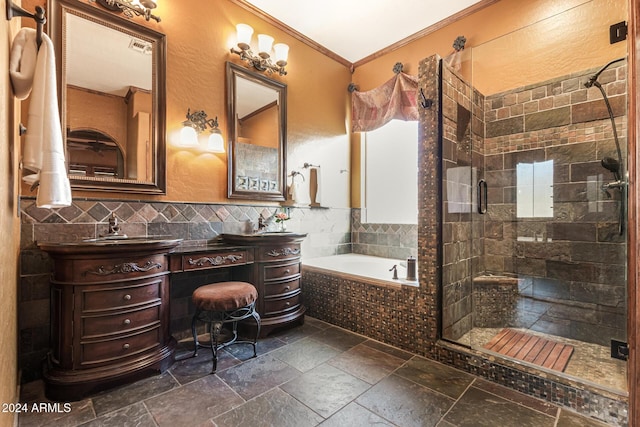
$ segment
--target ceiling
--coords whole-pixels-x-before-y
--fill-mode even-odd
[[[290,27],[351,63],[355,63],[451,16],[481,1],[477,0],[327,0],[320,1],[307,0],[242,0]]]

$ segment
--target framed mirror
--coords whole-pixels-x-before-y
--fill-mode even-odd
[[[271,79],[262,74],[255,73],[228,61],[226,71],[227,86],[228,140],[228,197],[258,200],[286,201],[286,84]]]
[[[58,75],[58,94],[68,170],[72,188],[82,190],[161,194],[166,193],[165,106],[165,84],[166,48],[165,35],[142,25],[86,3],[72,0],[48,0],[48,32],[55,46]]]

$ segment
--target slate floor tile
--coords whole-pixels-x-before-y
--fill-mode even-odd
[[[431,360],[416,356],[410,360],[397,370],[395,374],[415,382],[453,398],[457,399],[473,381],[475,377],[462,371],[439,363]]]
[[[173,389],[179,386],[178,382],[167,372],[159,375],[155,375],[125,386],[105,391],[100,393],[92,398],[94,409],[98,417],[102,415],[157,395]]]
[[[450,412],[446,415],[445,420],[459,427],[478,427],[485,426],[490,427],[516,425],[520,427],[553,427],[555,423],[554,418],[511,401],[502,398],[474,387],[470,387],[459,400]]]
[[[435,426],[454,403],[455,400],[399,376],[392,374],[372,387],[372,388],[356,399],[357,403],[393,423],[403,427],[424,426]]]
[[[369,388],[369,384],[334,367],[324,364],[305,373],[297,378],[282,385],[282,389],[324,417],[328,417],[346,405]]]
[[[358,345],[332,359],[328,363],[370,384],[374,384],[388,375],[403,364],[404,360],[390,355],[364,345]]]
[[[213,419],[217,427],[253,426],[299,427],[314,426],[321,422],[323,418],[285,392],[278,388],[275,388]]]
[[[143,403],[137,403],[135,404],[101,416],[89,422],[80,425],[80,427],[155,427],[156,425],[151,415]]]
[[[340,410],[323,422],[320,426],[325,427],[343,427],[347,426],[354,427],[368,427],[372,426],[387,427],[393,427],[393,424],[390,423],[377,415],[356,403],[352,402]]]
[[[330,346],[308,338],[306,338],[294,342],[284,348],[274,351],[272,355],[302,372],[306,372],[323,363],[328,361],[342,352]]]
[[[331,346],[337,349],[345,351],[367,340],[368,339],[364,337],[337,327],[331,327],[311,336],[311,338]]]
[[[281,361],[269,354],[249,360],[240,365],[228,369],[217,374],[220,378],[241,396],[245,399],[248,400],[263,393],[300,375],[301,372]]]
[[[181,427],[198,426],[210,419],[244,403],[243,399],[226,385],[215,375],[209,375],[179,388],[149,399],[144,402],[158,426],[163,427]]]

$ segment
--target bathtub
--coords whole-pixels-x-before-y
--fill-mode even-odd
[[[351,280],[372,282],[376,284],[393,285],[397,285],[418,286],[418,281],[406,281],[406,260],[402,260],[386,258],[357,254],[344,254],[325,257],[306,259],[302,259],[303,269],[308,270],[321,270],[321,272],[336,274],[343,276]],[[397,266],[398,279],[394,280],[392,271],[389,270],[395,265]]]

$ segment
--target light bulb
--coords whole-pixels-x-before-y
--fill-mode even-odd
[[[237,44],[240,49],[245,50],[249,49],[253,32],[254,31],[252,27],[246,24],[236,24],[237,40]]]
[[[258,41],[259,55],[263,58],[269,58],[271,51],[274,38],[270,36],[263,34],[258,34]]]
[[[276,60],[276,64],[282,67],[286,65],[288,56],[289,46],[283,43],[278,43],[273,46],[275,59]]]
[[[224,141],[220,132],[218,129],[213,129],[208,139],[207,151],[217,153],[222,153],[225,151],[224,146]]]
[[[189,125],[185,125],[181,130],[180,135],[180,145],[183,147],[198,147],[198,136],[195,128]]]

